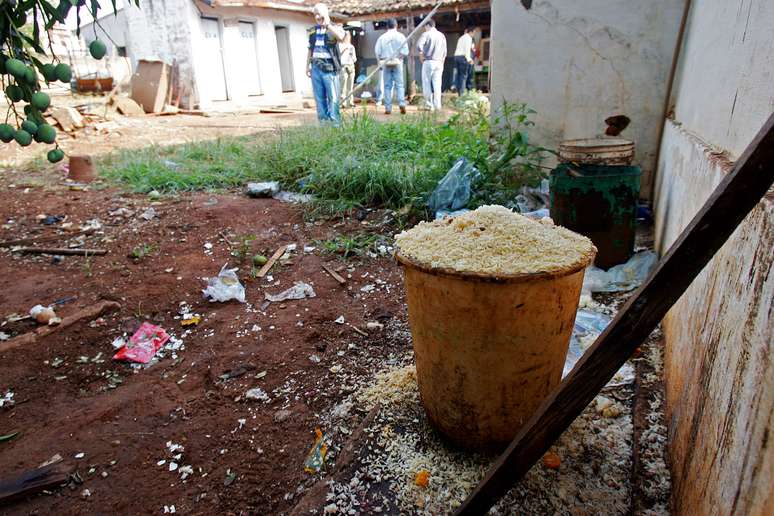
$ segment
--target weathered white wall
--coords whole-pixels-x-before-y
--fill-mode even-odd
[[[241,51],[228,43],[233,40],[228,34],[230,30],[237,30],[229,22],[243,21],[254,23],[256,27],[256,37],[257,55],[262,96],[255,100],[261,104],[276,104],[285,102],[287,98],[282,89],[275,27],[288,27],[289,33],[295,91],[293,97],[300,99],[312,95],[311,81],[306,75],[306,63],[308,44],[307,30],[315,24],[313,15],[307,13],[248,7],[226,7],[210,8],[203,4],[197,4],[204,15],[220,19],[224,40],[223,48],[229,99],[239,103],[248,101],[246,90],[240,82],[241,76],[236,69],[240,66]],[[197,62],[197,67],[202,69],[201,73],[207,73],[202,64]],[[194,31],[194,45],[201,34]],[[206,105],[210,99],[201,98],[202,103]]]
[[[677,514],[771,514],[774,509],[774,455],[772,437],[774,426],[774,274],[774,191],[757,206],[664,319],[666,342],[665,367],[673,488],[673,508]],[[666,121],[655,187],[656,239],[661,253],[668,249],[732,166],[730,159],[736,159],[774,109],[774,3],[769,0],[695,0],[689,16],[672,99],[674,117]]]
[[[604,118],[622,113],[633,120],[622,136],[635,140],[637,147],[636,163],[643,167],[643,187],[641,196],[646,196],[653,173],[667,80],[670,69],[685,0],[622,1],[618,0],[535,0],[528,11],[517,0],[492,0],[492,76],[492,99],[496,103],[502,100],[525,102],[537,111],[535,134],[538,143],[555,148],[562,139],[592,137],[605,131]]]

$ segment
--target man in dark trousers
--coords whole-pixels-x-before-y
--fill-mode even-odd
[[[464,33],[458,40],[454,56],[454,64],[456,72],[456,77],[455,86],[459,95],[464,95],[473,63],[473,54],[474,44],[472,36],[474,29],[472,26],[466,26]]]

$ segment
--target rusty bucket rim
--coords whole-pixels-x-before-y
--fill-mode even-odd
[[[451,269],[427,266],[420,263],[400,253],[400,248],[394,252],[394,258],[399,265],[412,268],[424,273],[436,276],[453,278],[468,281],[491,283],[523,283],[569,276],[585,269],[593,263],[597,253],[597,248],[593,245],[591,254],[586,258],[555,271],[543,271],[531,273],[525,273],[494,275],[490,273],[462,272]]]

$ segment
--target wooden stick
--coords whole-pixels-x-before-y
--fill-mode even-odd
[[[91,229],[70,234],[54,235],[42,237],[34,237],[36,236],[21,239],[9,240],[0,242],[0,248],[17,246],[18,245],[23,245],[62,240],[67,240],[82,235],[89,234],[95,230]]]
[[[121,306],[119,303],[111,301],[103,301],[90,307],[85,308],[73,314],[62,319],[62,322],[56,326],[47,326],[41,327],[35,330],[0,343],[0,353],[22,346],[29,345],[46,336],[54,332],[68,327],[78,322],[83,319],[92,319],[109,312],[118,310]]]
[[[327,272],[334,279],[340,284],[343,285],[346,283],[346,279],[344,278],[326,264],[322,264],[322,266],[323,270]]]
[[[0,506],[11,501],[29,496],[50,488],[58,487],[67,482],[70,474],[70,469],[61,464],[54,464],[39,468],[25,472],[12,478],[0,480]]]
[[[284,254],[287,248],[287,245],[284,245],[277,249],[277,250],[267,262],[259,271],[256,276],[261,278],[265,276],[268,271],[269,271],[276,261],[278,259]]]
[[[64,255],[75,255],[92,256],[99,255],[99,256],[107,254],[107,250],[102,249],[64,248],[43,248],[26,247],[17,249],[12,251],[27,254],[41,254]]]
[[[765,195],[774,182],[774,114],[772,114],[730,172],[720,183],[705,204],[659,263],[655,271],[637,291],[563,381],[549,396],[517,435],[507,449],[491,467],[484,478],[456,513],[460,515],[484,515],[514,484],[520,480],[569,426],[649,335],[743,220]]]

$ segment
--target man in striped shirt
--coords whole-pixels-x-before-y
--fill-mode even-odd
[[[321,123],[340,124],[340,82],[339,77],[341,66],[338,44],[344,40],[345,32],[342,26],[332,24],[327,5],[319,3],[314,6],[316,25],[309,37],[309,49],[307,63],[307,75],[311,77],[318,117]]]

